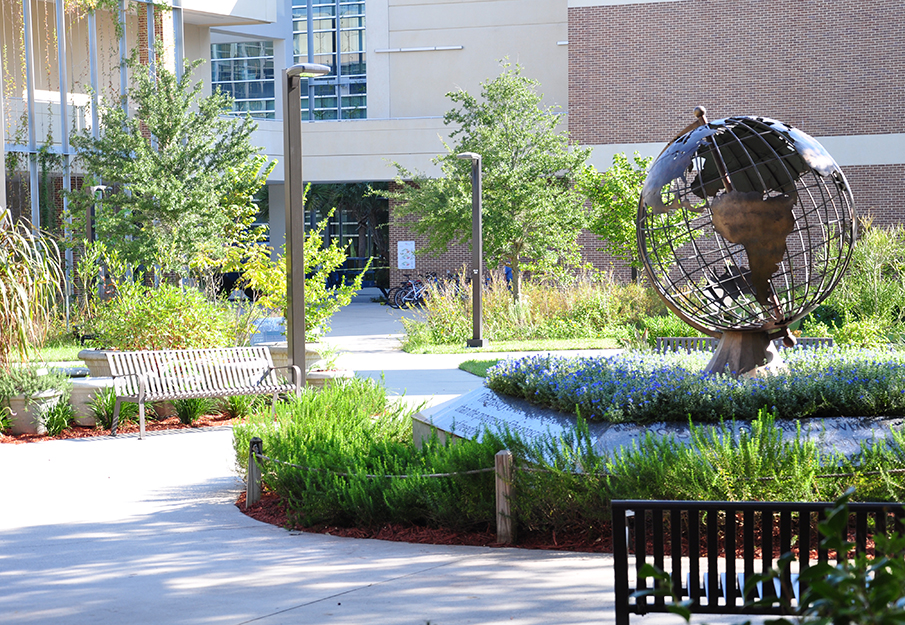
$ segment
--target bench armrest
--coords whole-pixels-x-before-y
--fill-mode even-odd
[[[116,388],[116,380],[126,378],[137,378],[139,387],[138,392],[138,400],[143,401],[146,395],[148,386],[148,374],[129,373],[113,376],[114,380],[114,392],[119,395]]]
[[[304,379],[302,376],[301,369],[296,365],[287,365],[289,366],[271,367],[271,371],[286,370],[290,370],[290,381],[296,385],[296,393],[299,393],[304,383]]]

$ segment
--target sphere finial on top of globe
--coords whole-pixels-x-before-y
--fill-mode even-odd
[[[739,116],[708,122],[704,107],[695,108],[696,120],[670,143],[653,163],[644,185],[636,223],[640,255],[649,279],[670,309],[691,326],[721,340],[707,371],[746,374],[775,370],[783,365],[771,341],[781,337],[787,345],[795,344],[788,327],[819,305],[838,283],[850,259],[856,235],[856,220],[852,194],[842,171],[822,145],[806,133],[781,122],[763,117]]]

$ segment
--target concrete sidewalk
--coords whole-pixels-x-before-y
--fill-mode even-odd
[[[344,625],[571,624],[610,622],[614,619],[612,569],[610,556],[511,549],[418,545],[290,532],[246,517],[233,504],[244,485],[236,473],[230,428],[150,434],[143,441],[127,436],[0,446],[0,474],[6,476],[0,513],[0,623],[48,623],[106,625],[289,623]],[[349,352],[341,358],[351,366],[360,365],[372,376],[383,370],[394,393],[405,390],[415,396],[454,395],[480,385],[480,379],[455,369],[457,357],[421,357],[402,354],[390,347],[399,328],[398,313],[360,299],[335,319],[331,338]],[[682,622],[677,616],[646,616],[645,625]],[[745,619],[710,619],[710,623],[739,622]]]

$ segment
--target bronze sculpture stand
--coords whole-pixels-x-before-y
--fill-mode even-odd
[[[725,331],[722,335],[713,356],[704,370],[707,373],[728,373],[734,377],[753,377],[761,375],[769,375],[784,369],[785,365],[770,335],[765,331]]]

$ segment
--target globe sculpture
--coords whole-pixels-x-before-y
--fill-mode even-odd
[[[695,329],[721,340],[706,371],[746,375],[774,372],[783,366],[774,342],[779,338],[789,348],[796,342],[788,327],[817,307],[838,283],[851,257],[856,234],[856,221],[852,195],[842,170],[819,142],[796,128],[768,118],[741,116],[707,122],[705,109],[697,107],[696,120],[664,149],[652,166],[644,184],[636,222],[640,254],[649,280],[673,312]]]

